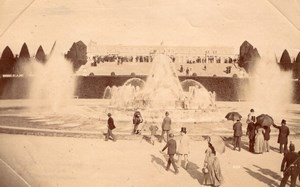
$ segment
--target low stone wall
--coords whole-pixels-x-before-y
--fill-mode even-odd
[[[249,79],[245,78],[218,77],[210,77],[188,76],[180,76],[179,79],[181,81],[188,79],[192,79],[197,81],[201,83],[208,91],[216,91],[216,101],[241,101],[246,100],[247,85],[249,85]],[[76,98],[102,98],[106,87],[109,86],[119,86],[124,84],[128,79],[133,78],[133,76],[77,76],[75,95]],[[29,97],[30,82],[32,82],[32,77],[2,77],[0,80],[0,99],[25,99]],[[300,103],[300,81],[293,81],[294,88],[293,101],[295,103]],[[135,76],[137,78],[139,78],[145,81],[147,77],[145,76]]]

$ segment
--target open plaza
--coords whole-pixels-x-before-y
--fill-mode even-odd
[[[175,175],[173,170],[165,171],[168,156],[160,151],[165,146],[165,142],[160,143],[156,141],[154,145],[149,143],[150,132],[148,127],[145,123],[141,135],[132,135],[132,112],[128,112],[128,117],[124,111],[115,110],[112,114],[115,120],[116,129],[114,131],[118,141],[104,141],[104,134],[107,130],[107,108],[108,100],[88,99],[74,99],[73,103],[59,113],[55,113],[44,110],[41,105],[39,110],[35,110],[30,107],[32,102],[28,100],[2,100],[0,108],[0,133],[1,186],[203,186],[204,177],[202,171],[207,146],[206,137],[214,134],[219,135],[224,139],[226,146],[225,153],[216,155],[220,161],[224,182],[223,186],[264,186],[278,186],[281,179],[280,167],[283,156],[279,151],[277,141],[278,130],[271,127],[270,151],[262,154],[253,154],[248,151],[248,138],[245,133],[247,127],[246,119],[251,103],[243,102],[217,102],[218,110],[210,114],[221,120],[217,122],[209,122],[205,121],[196,123],[193,119],[186,119],[180,122],[174,122],[172,128],[176,140],[179,140],[181,127],[187,127],[187,135],[191,137],[189,162],[187,169],[179,168],[179,174]],[[299,151],[300,113],[299,105],[290,104],[285,115],[291,133],[289,140],[295,144],[297,152]],[[230,111],[236,111],[241,114],[244,134],[242,138],[242,152],[232,150],[233,133],[232,129],[233,121],[229,121],[224,117]],[[157,126],[160,128],[164,114],[163,110],[158,116]],[[145,121],[151,121],[146,117],[147,110],[141,111]],[[170,118],[175,117],[177,111],[170,110]],[[281,118],[274,116],[274,122],[279,125]],[[160,129],[157,134],[161,133]]]

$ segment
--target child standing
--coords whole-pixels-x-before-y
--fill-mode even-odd
[[[152,124],[149,128],[149,129],[151,133],[150,141],[152,144],[153,145],[154,145],[156,132],[157,132],[158,128],[157,126]]]

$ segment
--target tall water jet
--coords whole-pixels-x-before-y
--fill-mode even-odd
[[[36,100],[40,104],[41,104],[51,111],[54,112],[58,112],[64,106],[70,103],[73,98],[75,86],[75,77],[73,76],[73,72],[71,63],[64,58],[63,54],[59,54],[56,45],[52,50],[50,56],[45,64],[40,63],[36,61],[32,61],[32,65],[34,66],[34,73],[32,83],[30,89],[30,99]]]
[[[155,108],[157,107],[170,108],[175,108],[178,102],[183,99],[184,96],[183,91],[176,72],[174,65],[168,56],[160,54],[157,54],[154,59],[152,67],[148,75],[144,88],[139,95],[137,99],[143,100],[148,105]]]
[[[275,117],[283,118],[286,111],[286,106],[291,103],[292,96],[293,90],[291,72],[281,71],[275,59],[268,57],[260,59],[256,63],[253,76],[249,79],[250,81],[248,92],[248,98],[252,103],[251,108],[255,108],[261,113],[267,113]]]

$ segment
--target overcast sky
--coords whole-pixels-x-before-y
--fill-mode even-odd
[[[232,46],[237,50],[243,41],[247,40],[257,48],[260,53],[271,53],[281,51],[286,48],[295,53],[300,51],[300,0],[255,0],[249,1],[229,0],[123,0],[27,0],[1,0],[0,5],[0,54],[6,45],[10,46],[14,53],[19,53],[22,45],[26,41],[31,54],[35,53],[39,45],[43,46],[46,53],[49,53],[52,44],[57,40],[57,44],[62,52],[66,52],[74,41],[83,40],[87,45],[91,39],[99,44],[147,45],[158,45],[164,40],[164,45],[195,46]]]

